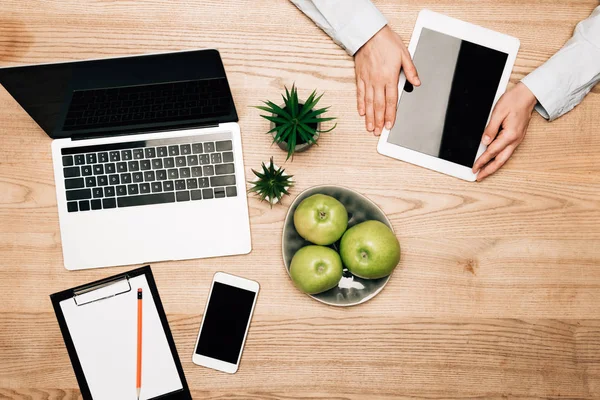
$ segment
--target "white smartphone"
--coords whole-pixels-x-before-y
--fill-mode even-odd
[[[214,275],[208,300],[203,317],[193,356],[193,363],[232,374],[238,370],[242,352],[259,291],[259,284],[254,281],[221,272],[218,272]]]

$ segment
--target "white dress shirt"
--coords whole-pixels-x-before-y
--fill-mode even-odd
[[[585,96],[600,79],[600,5],[592,13],[589,18],[579,23],[572,38],[565,44],[563,48],[544,64],[524,78],[522,82],[531,90],[538,100],[536,110],[546,119],[553,120],[574,108]],[[369,0],[290,0],[309,17],[337,43],[352,56],[387,23],[386,19]]]

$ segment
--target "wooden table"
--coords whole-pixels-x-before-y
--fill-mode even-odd
[[[298,180],[291,197],[272,209],[250,197],[253,252],[245,256],[153,264],[153,269],[189,384],[195,398],[232,399],[558,398],[599,399],[600,391],[600,86],[576,110],[550,124],[535,114],[525,141],[502,171],[482,183],[468,183],[376,154],[376,139],[367,133],[356,111],[353,60],[286,0],[106,1],[49,0],[45,1],[1,0],[0,7],[0,64],[4,66],[213,47],[221,50],[240,118],[247,175],[272,155]],[[132,267],[69,272],[63,268],[49,139],[4,90],[0,90],[0,399],[77,399],[81,395],[48,297],[51,293],[126,270]],[[282,266],[280,243],[283,217],[294,195],[316,184],[339,184],[358,190],[380,205],[392,220],[403,249],[401,265],[383,292],[368,303],[347,309],[327,307],[296,291]],[[511,80],[513,85],[562,46],[574,28],[599,3],[594,0],[462,0],[406,1],[387,0],[376,3],[407,43],[419,10],[424,7],[516,36],[522,45]],[[262,288],[239,372],[233,376],[196,366],[190,360],[213,273],[221,270],[258,280]],[[270,143],[266,123],[250,105],[274,98],[295,81],[304,97],[314,88],[327,92],[322,100],[340,120],[337,130],[320,138],[320,145],[284,164],[284,153]]]

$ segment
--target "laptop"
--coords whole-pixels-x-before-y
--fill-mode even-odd
[[[4,68],[0,69],[0,83],[52,139],[52,153],[61,236],[65,268],[71,270],[250,253],[251,243],[241,140],[237,114],[221,58],[215,49]]]

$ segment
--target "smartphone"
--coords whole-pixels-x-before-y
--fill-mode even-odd
[[[259,284],[254,281],[221,272],[218,272],[214,275],[208,300],[203,317],[192,360],[196,364],[232,374],[238,370],[240,360],[259,290]]]

